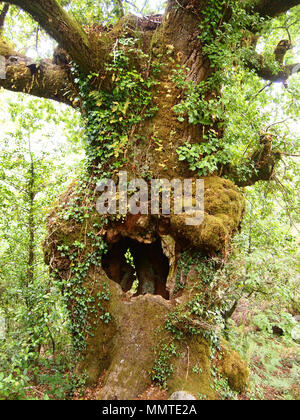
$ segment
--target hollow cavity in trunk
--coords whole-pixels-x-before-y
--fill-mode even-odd
[[[166,288],[166,285],[169,272],[169,263],[168,258],[164,255],[161,243],[159,239],[151,244],[146,244],[127,238],[123,238],[112,246],[104,258],[103,263],[103,267],[109,278],[119,284],[124,292],[131,292],[136,296],[147,294],[161,295],[165,299],[169,299],[169,294]]]

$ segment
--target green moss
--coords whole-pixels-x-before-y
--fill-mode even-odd
[[[199,226],[187,226],[187,221],[188,215],[175,215],[171,216],[171,224],[173,231],[181,236],[197,249],[204,249],[217,252],[222,250],[230,239],[233,234],[238,228],[241,222],[245,207],[244,200],[242,196],[232,182],[216,177],[205,178],[204,210],[205,214],[203,223]]]
[[[138,17],[132,14],[128,14],[120,19],[110,32],[110,36],[117,38],[122,38],[127,35],[131,35],[140,36],[141,34],[138,25]]]
[[[117,336],[115,337],[112,363],[107,370],[104,381],[104,386],[99,398],[104,399],[132,399],[137,398],[139,394],[143,393],[151,383],[151,371],[155,357],[154,349],[158,339],[166,334],[161,328],[166,319],[168,313],[170,309],[169,306],[161,297],[145,295],[137,298],[131,301],[125,302],[121,300],[115,302],[115,308],[111,307],[112,312],[116,318],[119,327]],[[160,330],[159,336],[156,334]]]
[[[250,371],[247,363],[242,360],[239,354],[235,350],[234,352],[224,340],[222,344],[222,349],[220,353],[220,370],[223,376],[228,379],[228,383],[232,390],[239,392],[244,392],[248,384]]]
[[[206,399],[215,399],[216,395],[211,385],[213,384],[210,371],[210,347],[207,341],[199,336],[196,336],[185,342],[180,343],[180,348],[179,353],[182,355],[173,359],[174,369],[174,373],[168,382],[168,389],[170,394],[177,391],[182,390],[192,394],[197,398],[199,394],[206,397]]]
[[[15,54],[13,53],[15,53],[13,45],[6,41],[7,40],[1,39],[0,40],[0,55],[5,56],[3,57],[8,57]]]
[[[118,329],[117,321],[114,315],[121,298],[121,290],[116,284],[108,279],[106,275],[100,268],[95,271],[90,272],[86,279],[85,286],[89,292],[94,297],[96,304],[94,310],[91,311],[88,317],[88,324],[92,326],[92,333],[88,335],[86,342],[86,351],[82,354],[83,359],[78,366],[78,371],[87,373],[87,384],[91,385],[95,384],[104,371],[109,368],[114,356],[114,339],[117,333]],[[104,282],[109,290],[109,300],[99,302],[99,293],[101,293]],[[100,317],[102,312],[113,314],[109,323],[102,322]],[[102,309],[97,308],[97,303],[100,303]]]

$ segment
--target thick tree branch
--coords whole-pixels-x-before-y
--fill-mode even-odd
[[[225,175],[232,179],[236,185],[242,187],[254,185],[257,181],[270,181],[273,177],[275,165],[281,158],[281,153],[272,149],[272,136],[267,134],[268,135],[261,136],[260,142],[261,146],[259,150],[255,151],[249,160],[249,164],[247,173],[243,172],[243,173],[236,167],[232,165],[228,165],[223,171],[223,175]]]
[[[286,66],[283,66],[281,70],[279,72],[275,73],[274,74],[273,70],[268,67],[257,67],[257,69],[254,65],[253,67],[251,67],[255,69],[258,76],[266,80],[276,83],[281,82],[285,84],[289,77],[294,74],[300,72],[300,63],[296,64],[294,64]]]
[[[80,66],[83,71],[88,72],[92,69],[92,62],[91,58],[93,57],[92,50],[87,36],[78,23],[69,16],[64,9],[60,6],[56,0],[9,0],[8,3],[18,6],[31,15],[40,25],[44,30],[58,42],[61,47],[65,49],[73,60]]]
[[[247,60],[247,65],[250,69],[254,69],[258,76],[262,78],[271,82],[281,82],[285,84],[288,78],[293,74],[300,72],[300,63],[284,66],[282,65],[284,60],[285,55],[290,48],[292,47],[290,41],[286,40],[281,40],[277,46],[274,52],[275,59],[280,66],[280,70],[276,72],[269,66],[265,64],[264,56],[260,55],[254,51],[251,52],[252,55],[250,60]]]
[[[255,1],[254,12],[257,13],[263,17],[275,17],[286,12],[290,9],[300,4],[300,0],[257,0]]]
[[[4,79],[0,78],[0,87],[17,92],[25,93],[39,97],[50,99],[73,106],[74,106],[74,97],[76,94],[73,87],[68,78],[67,71],[63,68],[52,63],[51,60],[42,60],[38,66],[36,64],[32,64],[32,60],[23,56],[13,55],[5,58],[6,74]]]

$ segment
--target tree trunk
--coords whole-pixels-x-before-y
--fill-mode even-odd
[[[141,178],[149,184],[151,179],[181,180],[188,179],[196,180],[195,172],[186,161],[178,160],[178,150],[183,146],[205,144],[211,136],[218,147],[224,133],[223,124],[214,113],[206,114],[210,103],[221,98],[221,82],[216,82],[217,64],[211,63],[204,45],[214,47],[214,37],[232,17],[231,2],[202,0],[169,0],[163,17],[155,16],[140,18],[131,15],[124,17],[112,28],[105,28],[101,25],[82,28],[55,0],[10,0],[6,2],[22,8],[49,34],[66,50],[61,59],[54,54],[53,60],[42,60],[38,63],[16,53],[11,45],[0,37],[1,87],[55,100],[80,109],[86,121],[87,163],[86,173],[61,197],[49,218],[49,235],[45,244],[45,257],[60,284],[70,313],[74,343],[82,357],[79,370],[87,370],[90,383],[95,383],[100,375],[104,375],[104,386],[98,398],[135,399],[154,381],[168,388],[169,392],[182,390],[191,392],[197,397],[216,398],[215,369],[225,376],[233,389],[242,390],[247,382],[248,370],[237,354],[231,351],[225,342],[220,341],[216,319],[223,313],[222,292],[226,285],[218,283],[214,277],[233,235],[239,227],[244,211],[244,201],[238,186],[252,185],[259,180],[270,180],[280,155],[273,151],[271,135],[262,136],[260,149],[252,155],[247,179],[240,179],[240,172],[230,164],[219,168],[205,178],[204,217],[203,223],[192,227],[188,222],[194,202],[192,196],[184,212],[179,214],[172,209],[171,214],[130,214],[125,210],[113,215],[100,215],[96,210],[97,182],[109,177],[118,184],[120,170],[127,173],[128,181]],[[281,65],[287,48],[275,57],[280,65],[277,73],[252,49],[245,64],[267,81],[284,83],[294,73],[300,71],[300,64]],[[277,16],[299,4],[299,0],[261,0],[250,2],[234,2],[250,14],[257,13],[265,19]],[[196,125],[186,114],[200,108],[203,118]],[[257,19],[238,29],[257,32]],[[205,94],[191,96],[192,91],[207,83]],[[1,11],[0,33],[7,12],[6,8]],[[235,183],[222,178],[222,174],[230,177]],[[182,112],[179,119],[174,107]],[[179,199],[173,196],[174,206]],[[204,156],[196,156],[200,162]]]
[[[35,193],[34,189],[35,187],[34,182],[35,184],[35,178],[34,163],[31,155],[31,160],[30,164],[28,186],[28,212],[29,210],[28,219],[28,233],[29,239],[28,248],[27,277],[26,284],[27,282],[27,287],[33,283],[34,277],[34,259],[35,237],[34,211],[34,205]]]
[[[199,19],[191,12],[181,13],[172,5],[167,11],[161,25],[148,28],[148,23],[133,16],[123,18],[110,33],[102,35],[116,56],[117,46],[122,38],[139,37],[135,43],[149,56],[151,61],[137,61],[136,66],[144,77],[151,79],[153,66],[160,64],[161,68],[156,84],[151,87],[151,107],[158,109],[153,116],[145,117],[122,132],[116,130],[120,137],[126,135],[126,144],[118,143],[117,152],[104,158],[94,153],[97,147],[103,151],[114,135],[111,128],[99,123],[98,130],[103,136],[101,143],[97,137],[91,137],[89,179],[73,185],[62,197],[49,219],[50,236],[46,244],[47,261],[60,280],[73,322],[73,335],[76,344],[83,342],[83,359],[79,365],[79,371],[87,371],[90,383],[94,383],[105,373],[104,386],[99,397],[103,399],[135,399],[154,381],[168,388],[169,392],[182,390],[216,399],[217,393],[213,388],[211,349],[211,341],[217,340],[217,328],[207,310],[217,311],[222,303],[208,286],[218,268],[212,262],[212,257],[221,256],[225,250],[233,233],[238,229],[244,210],[244,201],[237,187],[230,181],[214,176],[205,179],[205,212],[203,224],[191,227],[187,223],[187,214],[153,215],[100,216],[89,203],[96,203],[95,179],[108,172],[117,181],[117,171],[127,171],[128,181],[137,178],[196,179],[185,163],[179,162],[176,150],[188,141],[192,144],[202,142],[208,129],[215,130],[218,136],[224,135],[217,123],[209,126],[193,125],[186,120],[181,123],[172,108],[182,100],[184,93],[175,83],[171,73],[180,66],[188,67],[186,79],[198,83],[207,79],[213,72],[208,59],[203,56],[198,34]],[[219,367],[235,390],[243,390],[247,382],[248,370],[236,353],[228,351],[224,342],[219,348]],[[92,133],[95,128],[93,109],[83,97],[83,111],[88,121],[87,131]],[[203,301],[203,316],[197,316],[190,307],[192,302]],[[102,83],[108,91],[112,80],[118,79],[114,69]],[[129,48],[123,47],[129,55],[132,71],[135,58]],[[134,102],[138,94],[133,90],[131,97],[126,94],[125,100]],[[137,290],[132,287],[137,279],[139,283]],[[132,256],[131,265],[125,255]],[[141,106],[141,115],[146,113]],[[97,86],[95,79],[91,84]],[[113,103],[119,105],[116,98]]]

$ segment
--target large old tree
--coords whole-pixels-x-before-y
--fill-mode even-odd
[[[164,14],[144,17],[124,13],[121,1],[112,4],[118,19],[114,25],[97,22],[83,27],[66,11],[70,2],[54,0],[12,0],[3,4],[0,21],[2,27],[10,5],[24,9],[58,44],[52,59],[43,59],[37,62],[17,52],[7,39],[0,38],[0,55],[5,57],[6,78],[0,80],[3,88],[61,102],[81,111],[86,128],[86,170],[59,200],[49,219],[49,235],[45,245],[46,260],[67,301],[71,319],[74,343],[81,357],[78,368],[87,372],[90,382],[95,383],[103,375],[103,386],[99,399],[130,399],[142,394],[153,381],[168,387],[169,392],[181,390],[215,399],[212,370],[214,363],[234,390],[240,391],[247,385],[248,368],[220,337],[218,322],[226,313],[226,280],[216,280],[215,275],[229,251],[230,238],[239,228],[245,209],[242,188],[260,181],[270,180],[281,155],[273,146],[273,134],[258,132],[256,149],[248,150],[241,160],[234,159],[228,151],[226,125],[226,92],[230,91],[230,80],[242,67],[270,83],[283,83],[287,88],[288,78],[300,70],[297,64],[284,64],[286,53],[292,48],[291,40],[282,40],[274,45],[274,55],[270,60],[256,52],[256,43],[272,19],[284,14],[299,4],[299,0],[228,1],[224,0],[168,0]],[[186,214],[155,215],[127,214],[101,216],[96,212],[97,182],[103,178],[112,178],[117,182],[120,170],[128,172],[128,180],[141,177],[149,183],[152,178],[181,179],[205,178],[205,217],[201,226],[188,226]]]

